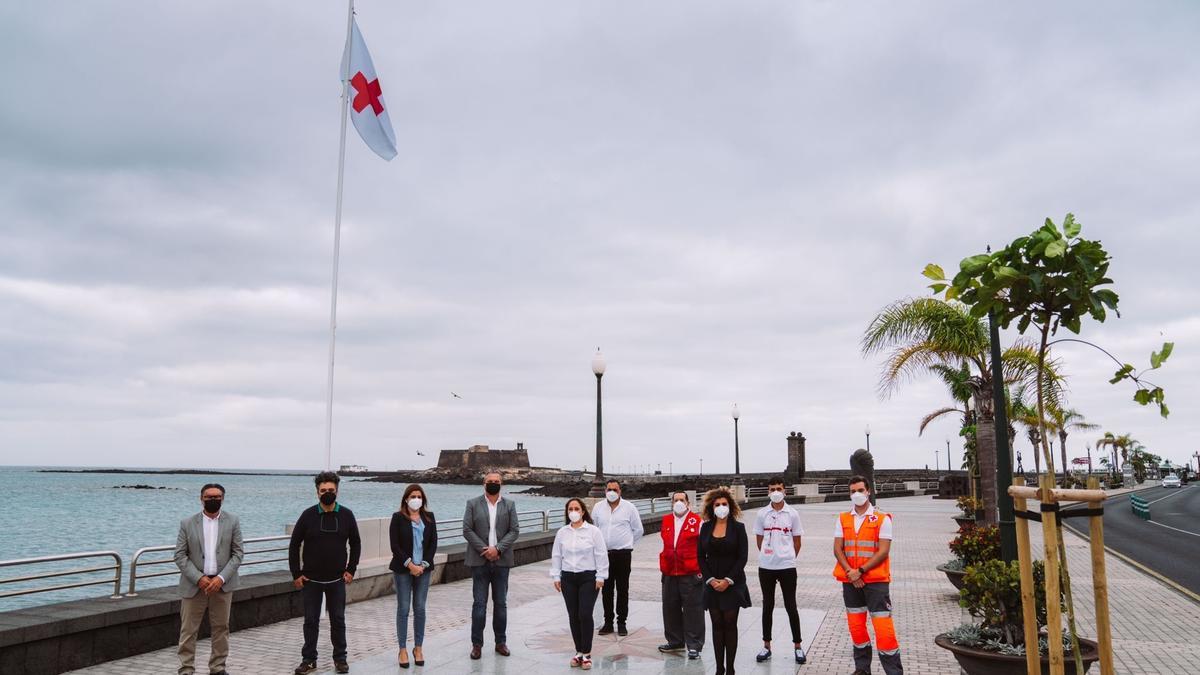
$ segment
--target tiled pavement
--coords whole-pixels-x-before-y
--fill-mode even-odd
[[[510,583],[509,603],[511,659],[504,659],[487,650],[479,663],[467,659],[470,601],[470,581],[435,586],[430,590],[425,668],[403,671],[395,667],[394,598],[386,597],[351,605],[347,608],[352,673],[440,672],[566,672],[571,649],[561,602],[552,592],[546,562],[514,569]],[[892,598],[906,672],[914,675],[951,674],[959,672],[950,654],[932,644],[932,637],[966,619],[948,580],[933,568],[950,557],[945,544],[954,535],[953,504],[925,496],[882,501],[880,507],[895,515],[897,539],[894,545]],[[832,579],[832,532],[835,515],[846,503],[798,505],[807,532],[799,564],[798,602],[804,613],[805,646],[809,651],[809,665],[792,667],[781,658],[787,654],[786,620],[775,618],[776,658],[769,666],[755,666],[761,599],[751,570],[752,608],[743,612],[739,670],[745,672],[849,673],[853,669],[839,586]],[[1200,645],[1193,638],[1200,626],[1200,606],[1114,557],[1107,556],[1117,673],[1183,673],[1200,671]],[[633,558],[631,635],[626,639],[596,638],[597,670],[624,670],[632,672],[711,672],[710,662],[700,665],[675,657],[660,657],[649,650],[661,638],[661,618],[655,604],[659,596],[658,537],[653,534],[639,545]],[[229,667],[232,673],[288,673],[299,661],[301,618],[232,634]],[[1081,538],[1066,535],[1082,635],[1094,635],[1088,547]],[[93,667],[80,672],[129,674],[174,672],[177,666],[173,647]],[[331,673],[327,628],[323,625],[320,667]],[[197,664],[207,664],[208,640],[198,645]],[[1031,539],[1040,550],[1041,529],[1031,522]]]

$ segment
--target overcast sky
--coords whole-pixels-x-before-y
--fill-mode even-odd
[[[1132,388],[1106,384],[1115,366],[1086,350],[1063,349],[1072,405],[1103,428],[1068,440],[1073,457],[1105,430],[1129,434],[1177,462],[1200,448],[1198,222],[1200,218],[1200,6],[1195,3],[641,2],[408,2],[361,0],[356,9],[397,135],[399,157],[384,163],[349,130],[341,263],[333,462],[389,468],[428,467],[439,448],[525,443],[535,465],[594,466],[595,383],[589,364],[597,345],[605,352],[605,456],[608,470],[650,464],[680,471],[733,469],[732,403],[740,404],[743,470],[783,469],[788,431],[807,436],[810,468],[843,468],[868,423],[880,467],[931,466],[957,424],[948,419],[917,436],[919,417],[949,402],[936,382],[914,380],[885,401],[877,396],[879,360],[860,355],[858,340],[876,311],[895,299],[927,293],[920,269],[1001,245],[1070,210],[1111,252],[1123,317],[1083,332],[1140,367],[1165,339],[1178,345],[1160,376],[1173,412],[1169,421],[1131,402]],[[127,3],[89,1],[0,5],[0,225],[0,463],[317,469],[323,465],[325,375],[345,4],[327,1]]]

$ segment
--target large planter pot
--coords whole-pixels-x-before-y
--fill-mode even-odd
[[[944,633],[935,637],[935,644],[951,652],[966,675],[1008,675],[1025,672],[1025,657],[1001,654],[961,645],[954,644]],[[1098,645],[1095,641],[1079,638],[1085,673],[1099,658]],[[1071,654],[1064,654],[1064,674],[1069,675],[1077,674]],[[1041,659],[1041,673],[1049,675],[1049,657],[1044,655]]]
[[[964,584],[965,570],[958,570],[949,568],[944,565],[938,565],[936,569],[944,573],[957,590],[961,590]]]
[[[974,525],[976,522],[975,518],[970,516],[953,516],[953,518],[956,522],[960,528],[966,525]]]

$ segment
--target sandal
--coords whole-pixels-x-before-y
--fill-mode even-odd
[[[580,666],[582,670],[590,670],[592,667],[592,661],[590,655],[583,655],[580,660],[581,664]]]
[[[569,664],[571,668],[576,668],[581,667],[582,663],[582,658],[580,654],[575,654],[577,655],[573,656]]]

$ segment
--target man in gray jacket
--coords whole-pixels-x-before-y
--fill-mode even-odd
[[[181,595],[181,627],[178,653],[180,661],[179,675],[191,675],[195,672],[194,665],[196,637],[207,609],[211,628],[211,649],[209,671],[211,675],[225,675],[228,652],[229,620],[233,590],[238,586],[237,571],[243,559],[243,541],[238,517],[221,509],[226,490],[220,484],[210,483],[203,486],[201,493],[202,512],[185,518],[181,521],[173,560],[181,572],[179,587]]]
[[[481,659],[483,631],[486,622],[487,600],[490,586],[493,608],[493,628],[495,639],[495,651],[502,656],[510,656],[510,651],[506,644],[506,632],[507,618],[506,599],[510,569],[514,563],[513,547],[519,535],[519,523],[515,505],[511,500],[502,498],[500,494],[502,478],[499,472],[491,471],[486,474],[484,482],[485,494],[467,501],[463,519],[463,535],[468,545],[465,554],[465,563],[472,573],[473,597],[471,637],[472,641],[471,659]]]

